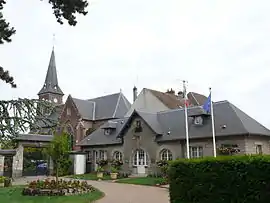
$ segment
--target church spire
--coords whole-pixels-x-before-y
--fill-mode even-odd
[[[64,95],[58,84],[58,80],[57,76],[56,65],[55,58],[54,49],[53,47],[51,54],[50,60],[47,72],[45,80],[45,82],[42,88],[39,92],[38,95],[41,96],[39,95],[50,93],[60,95]]]

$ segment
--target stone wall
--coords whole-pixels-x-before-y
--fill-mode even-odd
[[[4,156],[0,155],[0,176],[3,176],[4,170]]]
[[[23,154],[24,148],[22,144],[19,144],[17,149],[16,150],[16,154],[13,158],[12,175],[13,178],[22,177],[23,167]]]

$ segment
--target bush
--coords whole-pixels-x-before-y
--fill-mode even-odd
[[[170,164],[169,171],[170,197],[172,203],[207,203],[211,202],[220,203],[262,203],[269,202],[270,196],[270,156],[226,156],[224,157],[184,160],[175,161]]]
[[[0,184],[4,183],[5,177],[4,176],[0,176]]]
[[[51,180],[45,179],[47,180],[39,180],[30,182],[27,187],[23,189],[22,194],[22,195],[29,196],[59,196],[76,194],[80,194],[87,193],[95,191],[95,188],[90,185],[85,181],[75,181],[77,180],[72,181],[68,181],[62,180],[58,181],[58,184],[55,180]]]

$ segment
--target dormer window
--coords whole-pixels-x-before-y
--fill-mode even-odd
[[[203,120],[202,116],[196,116],[194,119],[194,124],[197,125],[202,125],[203,124]]]
[[[105,130],[104,128],[104,134],[106,135],[110,135],[111,133],[111,129],[110,128],[106,128]]]
[[[141,122],[142,121],[138,120],[136,122],[135,132],[142,132],[142,129]]]

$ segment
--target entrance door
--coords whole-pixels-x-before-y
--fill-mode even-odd
[[[137,150],[134,157],[134,165],[137,166],[137,173],[140,174],[145,174],[146,170],[145,171],[145,166],[147,166],[147,156],[144,150],[140,149],[141,150]]]

